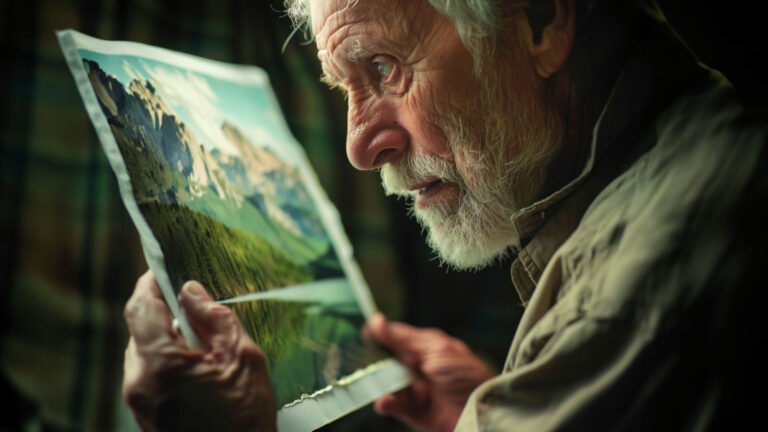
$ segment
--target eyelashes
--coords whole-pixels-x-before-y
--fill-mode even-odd
[[[387,90],[398,94],[403,93],[407,90],[406,76],[403,70],[403,67],[397,59],[389,55],[383,54],[376,54],[370,58],[370,68],[374,78],[379,84],[380,90]]]
[[[361,58],[349,64],[346,74],[350,79],[342,79],[324,65],[320,80],[331,88],[340,90],[347,99],[350,88],[355,87],[363,88],[368,87],[370,91],[399,95],[405,93],[408,89],[408,80],[410,76],[398,59],[390,55],[380,53],[365,58]]]

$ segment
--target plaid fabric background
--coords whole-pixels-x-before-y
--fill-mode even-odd
[[[224,61],[259,65],[267,70],[293,132],[305,146],[322,183],[340,211],[360,263],[381,309],[391,317],[423,325],[439,326],[460,337],[501,366],[520,311],[505,263],[474,275],[449,273],[439,268],[424,245],[420,230],[406,215],[402,204],[382,197],[377,173],[356,173],[344,158],[345,104],[338,94],[331,93],[317,80],[320,73],[313,46],[302,46],[297,36],[282,54],[280,50],[290,31],[288,18],[280,18],[281,1],[147,0],[11,0],[0,3],[0,121],[0,331],[0,362],[2,374],[1,393],[12,397],[0,423],[0,430],[18,430],[27,416],[47,430],[129,430],[135,427],[119,396],[123,351],[127,339],[121,312],[137,278],[146,268],[136,233],[121,202],[116,183],[61,54],[53,31],[70,27],[99,38],[137,41]],[[328,430],[357,430],[364,424],[369,430],[393,430],[393,423],[374,418],[370,408],[332,425]]]

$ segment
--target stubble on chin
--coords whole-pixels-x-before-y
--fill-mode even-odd
[[[467,183],[485,185],[494,184],[494,179],[487,179],[494,173],[488,172],[491,158],[471,158],[463,162],[472,167],[469,174],[461,174],[454,163],[429,155],[408,155],[381,168],[382,183],[387,194],[401,197],[408,201],[410,213],[415,217],[426,233],[428,244],[438,256],[442,264],[461,270],[480,268],[491,262],[508,247],[513,231],[503,225],[509,222],[507,210],[495,199],[492,191],[478,189]],[[438,195],[430,199],[427,205],[417,205],[419,192],[407,190],[409,186],[427,178],[439,178],[444,184]]]
[[[382,181],[386,194],[403,197],[410,201],[410,210],[427,234],[427,241],[444,265],[462,270],[472,270],[482,268],[504,257],[508,249],[519,245],[520,239],[511,217],[525,206],[531,204],[543,186],[549,165],[559,151],[562,127],[559,117],[542,105],[525,106],[512,104],[515,98],[500,86],[498,78],[490,77],[483,84],[479,97],[461,110],[437,121],[441,122],[455,163],[429,155],[406,153],[398,160],[381,168]],[[437,177],[456,186],[456,193],[431,201],[429,206],[419,209],[415,204],[419,193],[407,190],[408,186],[429,177]]]

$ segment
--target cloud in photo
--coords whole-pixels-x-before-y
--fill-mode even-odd
[[[145,79],[144,75],[137,70],[127,61],[123,58],[122,63],[123,69],[129,80],[129,82],[123,84],[127,87],[132,81],[137,80],[143,82]]]
[[[229,143],[221,130],[221,126],[225,118],[217,106],[218,96],[204,79],[188,71],[171,70],[160,66],[152,67],[142,62],[142,67],[147,73],[141,74],[128,64],[124,62],[124,69],[130,78],[136,77],[140,79],[142,75],[146,75],[162,99],[178,113],[187,118],[185,122],[191,127],[200,142],[209,149],[217,148],[224,152],[238,155],[237,149]]]

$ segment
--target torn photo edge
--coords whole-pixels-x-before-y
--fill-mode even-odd
[[[164,264],[164,255],[159,243],[136,203],[128,171],[108,122],[99,104],[94,90],[87,76],[79,50],[84,49],[116,55],[128,55],[153,58],[167,62],[179,62],[200,72],[239,82],[264,83],[271,98],[275,99],[265,72],[258,67],[223,63],[165,49],[133,42],[103,41],[72,30],[56,31],[59,43],[95,130],[115,174],[123,202],[138,231],[146,260],[155,277],[173,317],[177,318],[180,331],[190,347],[199,347],[200,343],[180,307]],[[278,410],[278,429],[284,431],[311,431],[329,423],[373,401],[380,396],[406,387],[411,379],[408,370],[394,359],[384,359],[363,368],[310,395],[306,395]],[[353,249],[343,230],[339,213],[323,191],[303,149],[298,143],[293,143],[297,148],[298,159],[296,163],[337,253],[344,272],[350,282],[365,318],[370,319],[376,309],[369,289],[353,256]],[[288,136],[293,136],[284,120],[278,126],[286,129]]]

